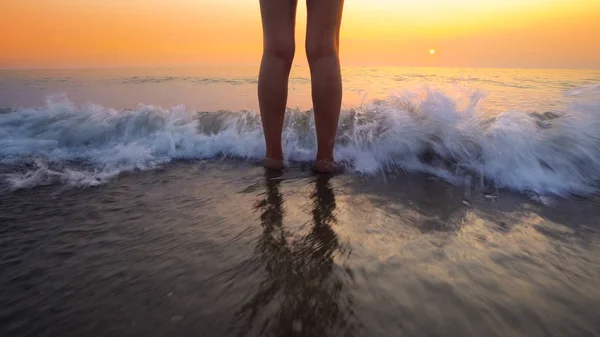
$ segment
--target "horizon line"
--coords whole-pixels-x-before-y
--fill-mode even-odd
[[[65,67],[61,66],[53,67],[30,67],[26,66],[22,67],[4,67],[0,66],[0,71],[13,70],[107,70],[130,69],[178,69],[204,67],[223,67],[232,66],[255,67],[259,67],[261,63],[201,63],[203,64],[185,65],[142,65],[138,66],[134,65],[121,66],[117,65],[107,66],[81,66]],[[591,71],[600,70],[600,65],[596,67],[539,67],[509,66],[437,66],[415,65],[371,65],[365,64],[361,65],[353,64],[352,65],[342,66],[342,68],[358,68],[362,67],[373,68],[418,68],[441,69],[507,69],[520,70],[587,70]],[[308,67],[308,64],[293,64],[292,67]]]

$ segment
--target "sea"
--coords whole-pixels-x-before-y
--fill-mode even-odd
[[[286,171],[265,171],[260,165],[265,149],[257,98],[257,66],[208,65],[186,68],[0,70],[0,336],[600,336],[600,143],[600,70],[581,70],[343,67],[344,95],[334,154],[346,171],[338,175],[315,175],[310,168],[317,153],[309,68],[300,64],[292,67],[283,137]]]

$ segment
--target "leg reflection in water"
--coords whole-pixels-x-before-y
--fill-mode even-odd
[[[352,328],[349,319],[352,314],[350,296],[344,289],[344,270],[336,265],[334,258],[344,252],[343,246],[339,243],[337,235],[331,226],[336,220],[334,213],[336,206],[334,193],[328,175],[320,175],[315,178],[315,191],[311,194],[312,206],[312,224],[310,232],[300,239],[291,240],[290,234],[285,232],[282,223],[284,214],[283,197],[279,189],[282,180],[281,174],[268,172],[265,176],[265,185],[266,191],[255,207],[259,211],[263,232],[257,243],[255,252],[265,271],[265,276],[257,291],[241,308],[238,318],[244,320],[246,328],[242,335],[247,334],[265,336],[352,336]]]

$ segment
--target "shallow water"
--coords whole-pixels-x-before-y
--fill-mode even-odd
[[[265,152],[256,99],[256,68],[234,68],[0,71],[0,336],[572,336],[600,336],[598,187],[600,179],[600,71],[586,70],[348,68],[344,70],[345,95],[335,152],[348,174],[332,177],[310,175],[308,168],[316,151],[307,68],[293,67],[284,135],[285,158],[291,169],[280,176],[266,173],[255,164]]]
[[[344,69],[344,108],[341,115],[335,156],[353,173],[371,175],[401,171],[430,173],[456,184],[475,184],[482,188],[505,188],[541,196],[591,195],[597,193],[600,179],[600,138],[597,133],[600,122],[600,72],[595,70],[457,69],[356,67]],[[0,71],[0,106],[4,113],[0,114],[0,189],[19,189],[54,184],[93,186],[104,183],[124,172],[153,169],[171,160],[228,157],[255,160],[264,156],[264,140],[257,110],[256,67],[206,67],[190,69],[11,70]],[[290,80],[289,108],[283,137],[285,158],[288,163],[314,160],[316,145],[313,114],[310,110],[310,79],[307,67],[294,66]]]
[[[267,174],[260,168],[236,161],[203,162],[192,161],[167,165],[161,170],[123,175],[97,188],[77,189],[52,186],[1,194],[0,224],[0,334],[8,336],[285,336],[599,336],[600,291],[597,286],[600,275],[598,204],[594,199],[557,201],[545,206],[520,195],[500,190],[490,195],[417,174],[360,178],[351,175],[315,177],[298,166],[282,175]]]

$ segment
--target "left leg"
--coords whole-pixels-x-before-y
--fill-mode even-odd
[[[260,111],[266,145],[265,166],[269,168],[282,168],[283,155],[282,148],[282,134],[288,91],[288,79],[295,52],[295,23],[297,0],[260,0],[263,34],[263,54],[260,69],[258,84],[258,94]]]

